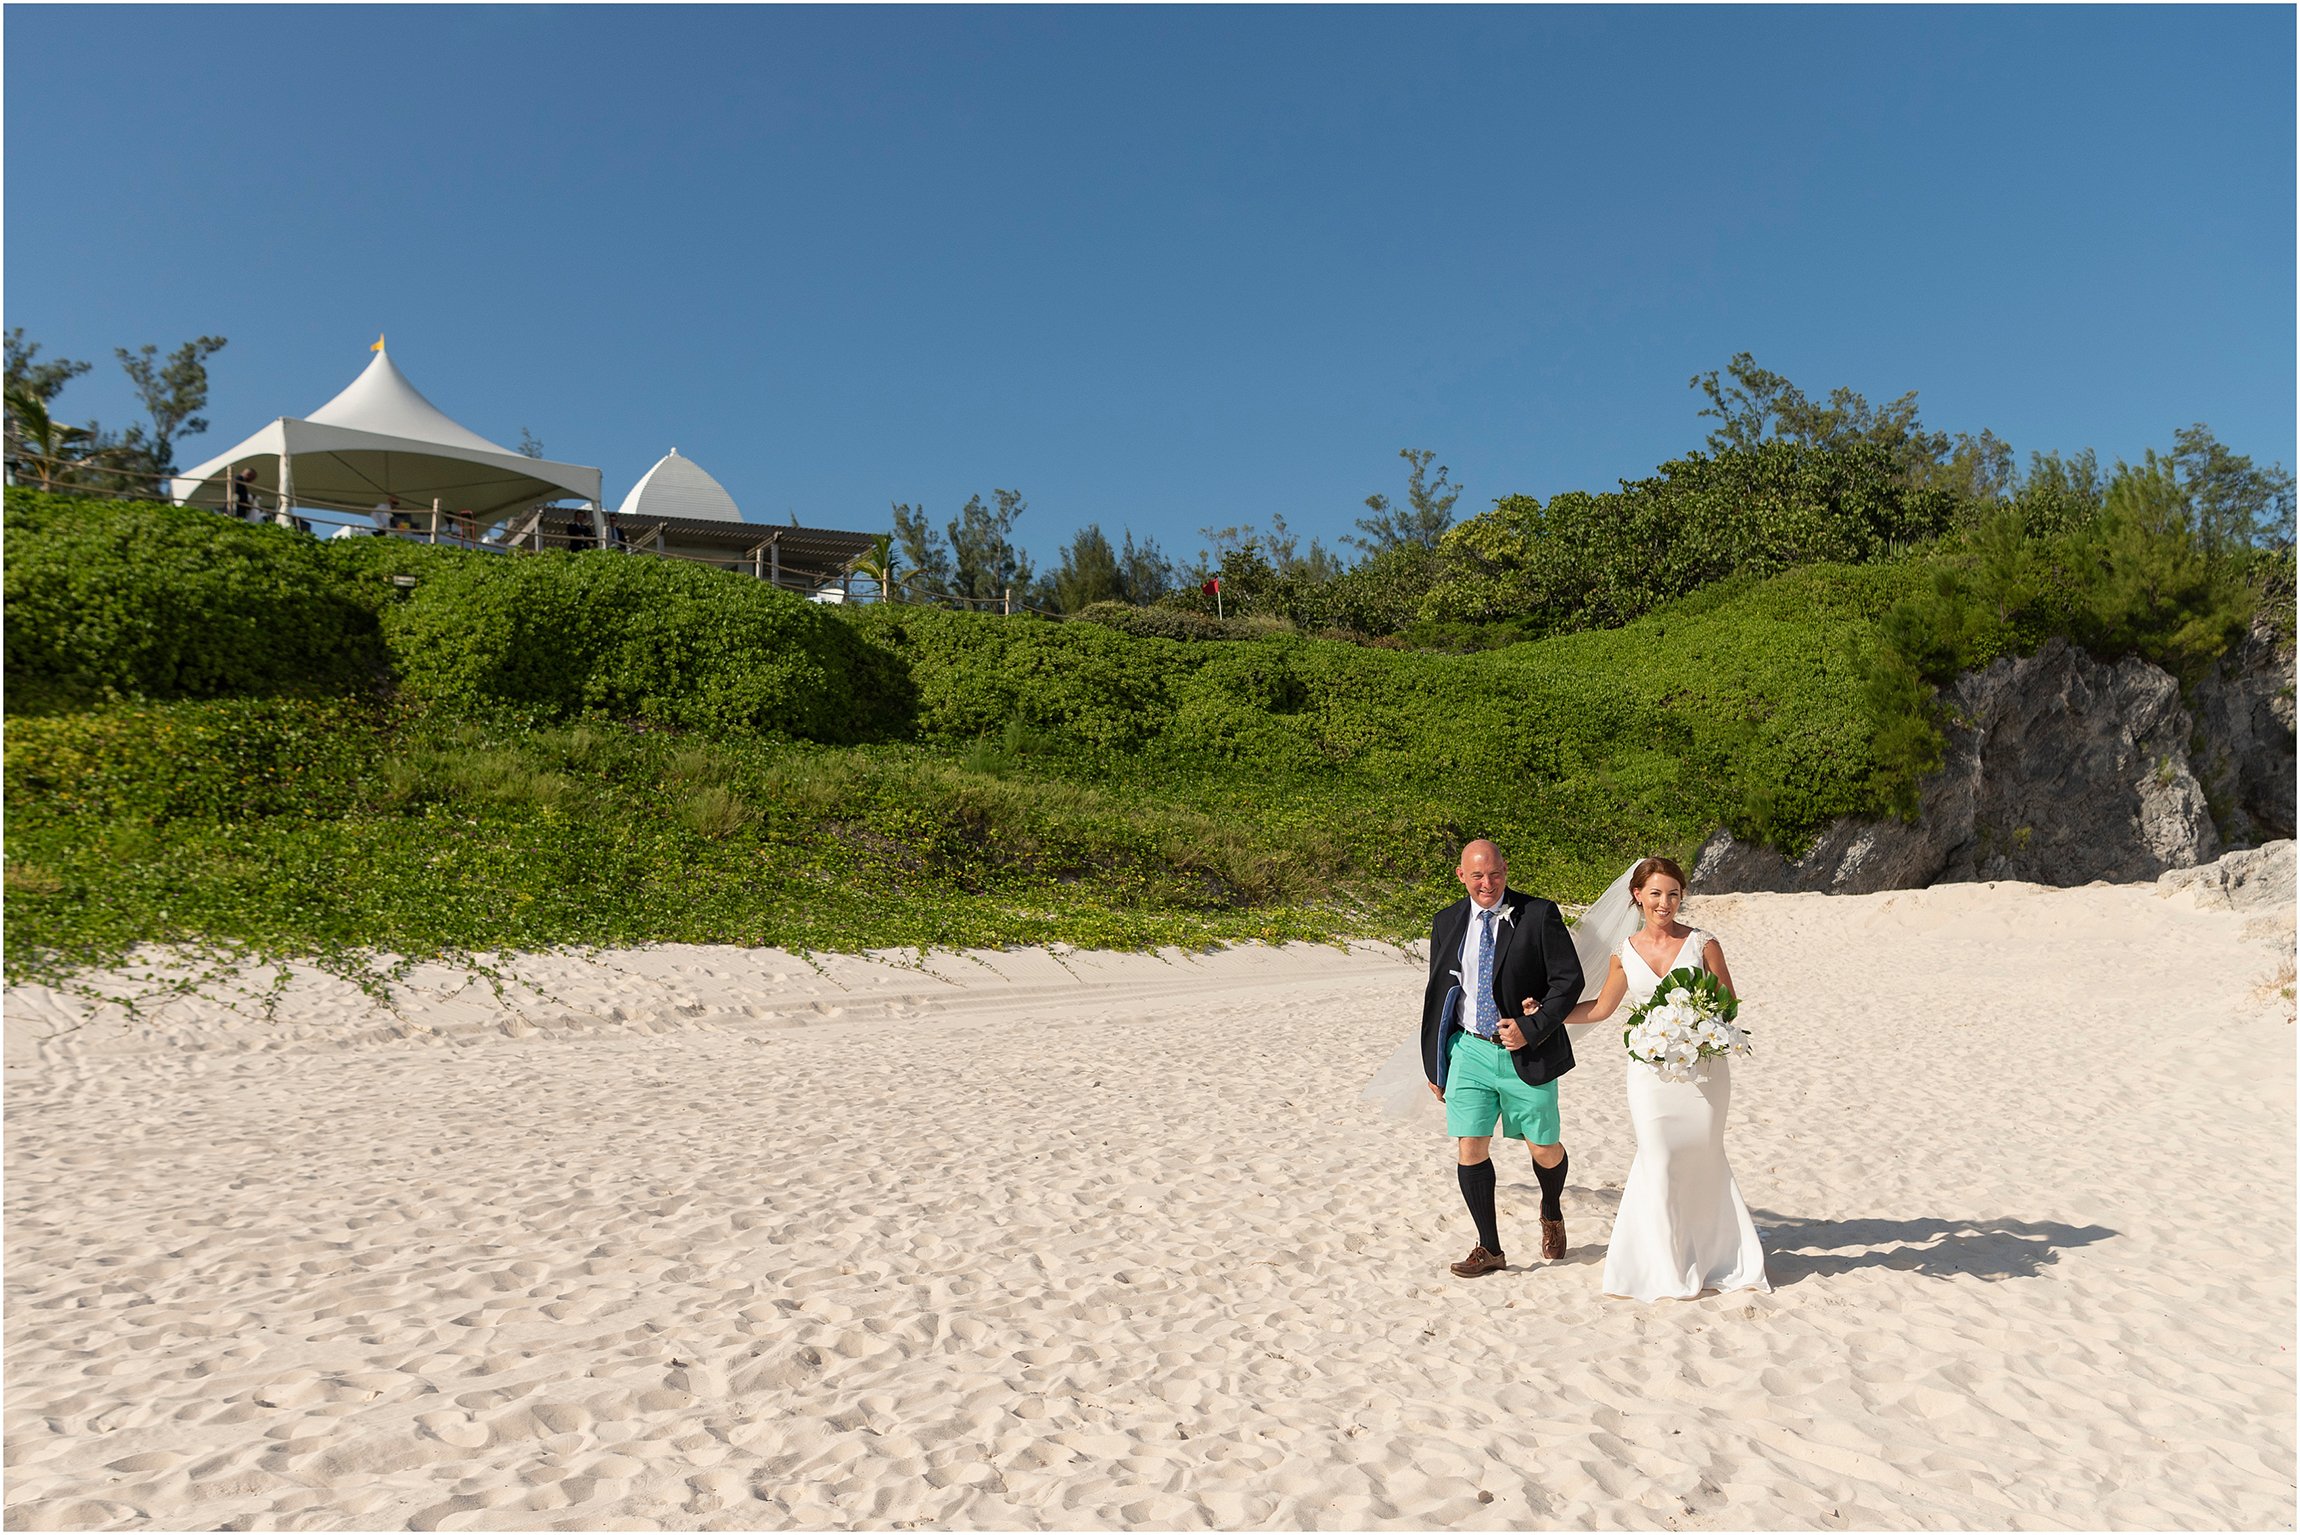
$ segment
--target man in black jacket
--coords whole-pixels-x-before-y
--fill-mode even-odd
[[[1504,1136],[1527,1140],[1542,1193],[1541,1226],[1544,1259],[1562,1258],[1567,1250],[1560,1198],[1567,1171],[1557,1105],[1557,1079],[1575,1064],[1563,1022],[1583,988],[1583,972],[1557,905],[1507,888],[1505,859],[1496,843],[1480,838],[1464,846],[1457,874],[1468,896],[1438,913],[1433,924],[1421,1037],[1425,1075],[1446,1109],[1448,1133],[1456,1138],[1458,1182],[1478,1231],[1478,1244],[1450,1269],[1459,1277],[1474,1277],[1507,1267],[1498,1233],[1490,1143],[1498,1116]],[[1513,1016],[1532,999],[1540,999],[1528,1017]]]

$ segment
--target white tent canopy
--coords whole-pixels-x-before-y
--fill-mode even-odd
[[[228,451],[175,477],[170,496],[179,504],[222,506],[228,501],[228,480],[238,470],[254,468],[259,489],[285,507],[293,504],[363,511],[394,496],[408,512],[428,512],[434,503],[449,513],[468,513],[481,528],[549,502],[571,497],[589,503],[598,521],[603,480],[600,469],[532,458],[491,442],[457,423],[426,400],[379,348],[373,361],[344,391],[305,418],[278,418]]]

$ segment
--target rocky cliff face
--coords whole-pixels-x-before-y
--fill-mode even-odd
[[[1925,785],[1916,823],[1844,819],[1831,825],[1804,856],[1794,861],[1721,832],[1703,849],[1691,880],[1696,890],[1861,893],[1958,881],[2010,879],[2065,886],[2100,880],[2131,882],[2214,861],[2224,850],[2222,827],[2240,845],[2292,834],[2294,794],[2293,666],[2291,649],[2257,630],[2196,689],[2194,714],[2170,674],[2138,658],[2104,665],[2057,639],[2030,657],[2006,658],[1958,679],[1942,696],[1951,720],[1942,769]]]
[[[2240,846],[2295,836],[2295,747],[2294,648],[2262,614],[2246,637],[2215,665],[2197,687],[2190,702],[2198,733],[2191,763],[2214,806],[2223,833],[2232,844]]]

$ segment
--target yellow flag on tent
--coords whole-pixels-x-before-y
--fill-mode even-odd
[[[385,337],[383,333],[379,333],[378,339],[370,347],[371,352],[383,352],[385,349]]]

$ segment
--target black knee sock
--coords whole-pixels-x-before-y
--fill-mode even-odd
[[[1534,1170],[1541,1189],[1540,1218],[1546,1220],[1562,1220],[1560,1198],[1567,1174],[1570,1156],[1562,1155],[1555,1167],[1543,1167],[1536,1162]]]
[[[1498,1235],[1495,1197],[1496,1174],[1490,1159],[1473,1164],[1458,1164],[1457,1169],[1461,1191],[1477,1228],[1479,1241],[1489,1252],[1499,1255],[1503,1252]]]

